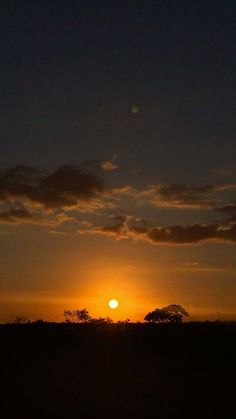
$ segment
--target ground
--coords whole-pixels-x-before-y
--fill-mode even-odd
[[[54,324],[0,325],[1,357],[1,377],[2,389],[1,418],[33,419],[54,418],[68,419],[79,418],[165,418],[231,418],[230,410],[234,407],[234,398],[236,370],[235,356],[236,350],[236,323],[210,323],[206,322],[175,325],[156,325],[140,324],[99,326],[93,325]]]

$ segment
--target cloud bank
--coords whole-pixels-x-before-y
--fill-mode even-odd
[[[0,223],[12,225],[23,224],[57,225],[70,221],[78,224],[80,220],[72,215],[73,210],[83,214],[83,224],[81,222],[80,234],[99,235],[116,239],[128,238],[147,241],[152,244],[184,245],[189,244],[198,244],[206,242],[236,242],[236,202],[228,202],[221,198],[236,189],[236,184],[191,186],[184,184],[175,184],[165,185],[161,184],[151,185],[139,190],[131,185],[123,184],[116,184],[108,186],[104,179],[103,174],[114,170],[118,167],[113,160],[95,161],[87,161],[78,167],[70,166],[62,166],[46,174],[34,168],[20,165],[0,171]],[[205,209],[215,221],[204,223],[195,222],[190,225],[177,225],[173,223],[164,226],[144,219],[142,208],[143,203],[153,208],[164,207],[180,210]],[[102,216],[103,222],[97,223],[93,220],[84,219],[86,215],[97,215],[97,211]],[[131,196],[133,200],[133,207],[127,214],[126,201]],[[136,211],[142,213],[136,215]],[[116,215],[111,214],[115,211]],[[116,214],[120,211],[121,215]]]
[[[95,235],[101,235],[118,239],[131,238],[137,240],[142,240],[147,241],[153,244],[168,244],[176,245],[197,244],[207,242],[236,242],[236,226],[235,224],[227,228],[219,224],[196,224],[188,226],[184,226],[180,225],[164,227],[160,226],[156,226],[152,227],[147,225],[142,219],[139,220],[130,216],[120,216],[118,221],[114,225],[96,226],[83,232],[84,233]]]
[[[90,172],[87,168],[64,166],[58,168],[49,174],[43,175],[33,168],[22,166],[17,166],[10,169],[0,171],[0,202],[5,202],[9,200],[22,200],[27,199],[33,203],[42,205],[44,208],[49,209],[69,207],[77,206],[79,201],[88,202],[97,197],[103,195],[107,192],[102,179],[95,173]]]

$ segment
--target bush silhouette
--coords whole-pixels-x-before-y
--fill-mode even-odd
[[[112,319],[108,317],[104,318],[103,317],[100,317],[96,318],[90,318],[89,323],[100,325],[106,324],[110,324],[114,322],[113,321]]]
[[[189,314],[181,305],[171,304],[173,305],[169,305],[162,308],[156,308],[155,310],[148,313],[147,314],[144,319],[145,320],[149,322],[156,323],[178,323],[182,322],[184,316],[189,316]]]

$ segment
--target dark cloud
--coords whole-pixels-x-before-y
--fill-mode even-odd
[[[86,229],[79,232],[81,233],[85,233],[100,234],[100,233],[105,235],[108,237],[113,237],[117,239],[122,238],[124,238],[128,233],[129,235],[129,230],[128,221],[130,216],[126,215],[118,215],[114,217],[115,221],[116,222],[110,225],[97,227],[90,229]]]
[[[42,211],[36,210],[38,211],[30,211],[22,205],[19,207],[13,207],[0,211],[0,224],[35,224],[47,226],[53,226],[59,225],[65,222],[76,222],[76,220],[72,217],[62,213],[54,214],[47,214]]]
[[[152,185],[143,190],[135,190],[132,186],[122,185],[108,189],[105,185],[101,175],[105,171],[114,170],[117,166],[113,160],[109,161],[90,161],[83,163],[80,167],[64,166],[60,167],[48,174],[43,174],[33,167],[18,166],[0,171],[0,201],[5,201],[9,199],[22,200],[27,199],[34,203],[39,204],[48,209],[57,208],[78,206],[79,203],[88,202],[95,199],[102,199],[105,195],[109,196],[111,200],[118,196],[132,195],[135,199],[142,200],[148,199],[148,201],[156,206],[162,206],[178,208],[213,208],[217,206],[217,202],[213,198],[213,194],[217,192],[222,192],[229,189],[235,188],[234,184],[215,186],[210,185],[198,186],[189,186],[185,184],[157,185]]]
[[[100,234],[117,239],[124,238],[128,238],[132,236],[132,230],[134,233],[134,235],[139,235],[137,234],[145,233],[147,228],[147,222],[140,217],[136,217],[132,215],[118,215],[111,218],[115,219],[115,223],[108,225],[93,227],[83,230],[78,231],[83,234]]]
[[[3,170],[0,171],[0,179],[3,181],[13,183],[32,183],[35,179],[36,181],[38,174],[39,176],[39,171],[36,169],[32,167],[28,167],[23,165],[19,165]]]
[[[32,197],[36,196],[37,192],[37,188],[34,179],[37,172],[36,169],[19,165],[15,167],[9,169],[1,170],[0,173],[0,201],[5,201],[9,199],[28,198],[32,199]]]
[[[93,199],[106,193],[106,189],[102,180],[98,175],[93,173],[87,169],[79,167],[63,166],[44,176],[39,174],[36,169],[22,166],[17,167],[0,172],[0,200],[5,201],[9,199],[27,199],[35,203],[40,204],[49,209],[55,208],[76,206],[79,201],[88,202]]]
[[[213,190],[213,187],[210,185],[196,187],[183,184],[171,184],[173,185],[161,186],[156,186],[155,189],[156,194],[155,203],[161,205],[179,207],[190,207],[194,208],[207,207],[211,207],[213,204],[209,197]]]
[[[107,171],[112,171],[118,169],[119,166],[118,165],[115,161],[116,160],[116,156],[115,156],[110,160],[101,160],[103,161],[95,160],[87,161],[82,164],[81,167],[88,169],[90,169],[100,171],[98,170]]]
[[[232,223],[236,222],[236,204],[229,204],[224,206],[216,208],[216,212],[217,211],[225,215],[227,215],[227,222]]]
[[[196,244],[208,241],[221,242],[219,241],[230,242],[236,242],[236,225],[226,228],[218,224],[196,224],[188,226],[176,225],[178,226],[158,227],[148,227],[146,223],[141,219],[130,216],[122,216],[118,222],[112,225],[95,227],[85,230],[84,233],[93,234],[95,235],[100,234],[117,239],[126,238],[130,238],[148,241],[153,244],[170,244],[175,245],[192,244]]]
[[[142,191],[141,194],[144,198],[146,196],[151,202],[153,204],[157,206],[179,208],[192,208],[199,209],[204,208],[209,209],[216,207],[216,201],[215,194],[224,192],[225,191],[236,188],[236,184],[225,184],[218,186],[211,185],[195,186],[191,186],[184,184],[172,184],[170,185],[152,185],[145,189],[147,190]]]
[[[88,201],[97,196],[97,194],[104,194],[106,190],[102,180],[97,175],[90,173],[78,168],[68,166],[64,166],[59,168],[49,175],[42,179],[39,185],[39,202],[42,202],[45,206],[50,208],[67,206],[68,207],[77,205],[79,200],[84,201]]]
[[[13,224],[26,223],[32,223],[44,225],[54,225],[69,221],[78,222],[65,213],[74,208],[85,213],[95,213],[99,209],[107,209],[120,205],[120,197],[125,197],[129,194],[133,195],[138,202],[147,196],[149,201],[161,206],[170,206],[178,208],[209,208],[224,215],[226,219],[224,222],[215,222],[204,224],[196,223],[190,226],[178,225],[172,225],[167,227],[150,225],[141,218],[130,215],[115,215],[111,224],[94,227],[83,225],[80,232],[86,234],[100,234],[118,239],[131,237],[135,239],[146,240],[154,244],[160,243],[167,244],[195,244],[207,241],[220,241],[235,242],[236,204],[229,204],[222,206],[217,205],[211,198],[215,192],[221,192],[236,187],[232,184],[217,186],[208,185],[202,186],[189,186],[184,184],[160,185],[150,187],[143,191],[138,191],[130,187],[115,187],[108,189],[105,185],[101,175],[102,170],[111,170],[110,162],[106,161],[106,168],[102,169],[104,162],[92,161],[78,167],[66,166],[59,167],[50,173],[44,174],[33,167],[18,166],[0,171],[0,200],[3,208],[0,214],[0,222]]]
[[[168,227],[169,228],[159,227],[149,228],[146,233],[149,240],[155,243],[183,244],[192,244],[202,242],[208,240],[214,240],[218,239],[218,235],[217,231],[218,227],[217,225],[202,225],[197,224],[185,227],[180,225]]]
[[[9,223],[16,224],[24,222],[29,222],[29,223],[33,221],[33,217],[32,216],[28,210],[24,208],[13,208],[0,212],[0,223]]]
[[[116,220],[115,224],[101,227],[101,231],[103,231],[106,235],[111,236],[123,237],[127,233],[129,229],[128,224],[129,216],[125,215],[118,215],[120,216],[116,216],[115,219]]]
[[[219,241],[232,242],[236,242],[236,226],[231,227],[227,228],[218,224],[193,224],[195,225],[185,226],[179,225],[175,226],[161,227],[148,227],[145,232],[135,228],[131,228],[131,234],[139,236],[144,234],[144,238],[155,244],[185,244],[196,244],[208,241],[221,242]]]

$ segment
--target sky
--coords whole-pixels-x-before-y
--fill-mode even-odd
[[[63,320],[63,310],[86,307],[92,316],[109,316],[115,320],[142,321],[147,311],[173,303],[183,305],[190,313],[192,319],[236,319],[236,150],[235,123],[236,19],[235,1],[140,0],[110,1],[10,1],[2,0],[0,8],[0,89],[1,93],[0,108],[0,322],[8,321],[19,315],[32,319]],[[119,309],[111,311],[106,303],[111,298],[117,298],[120,303]]]

